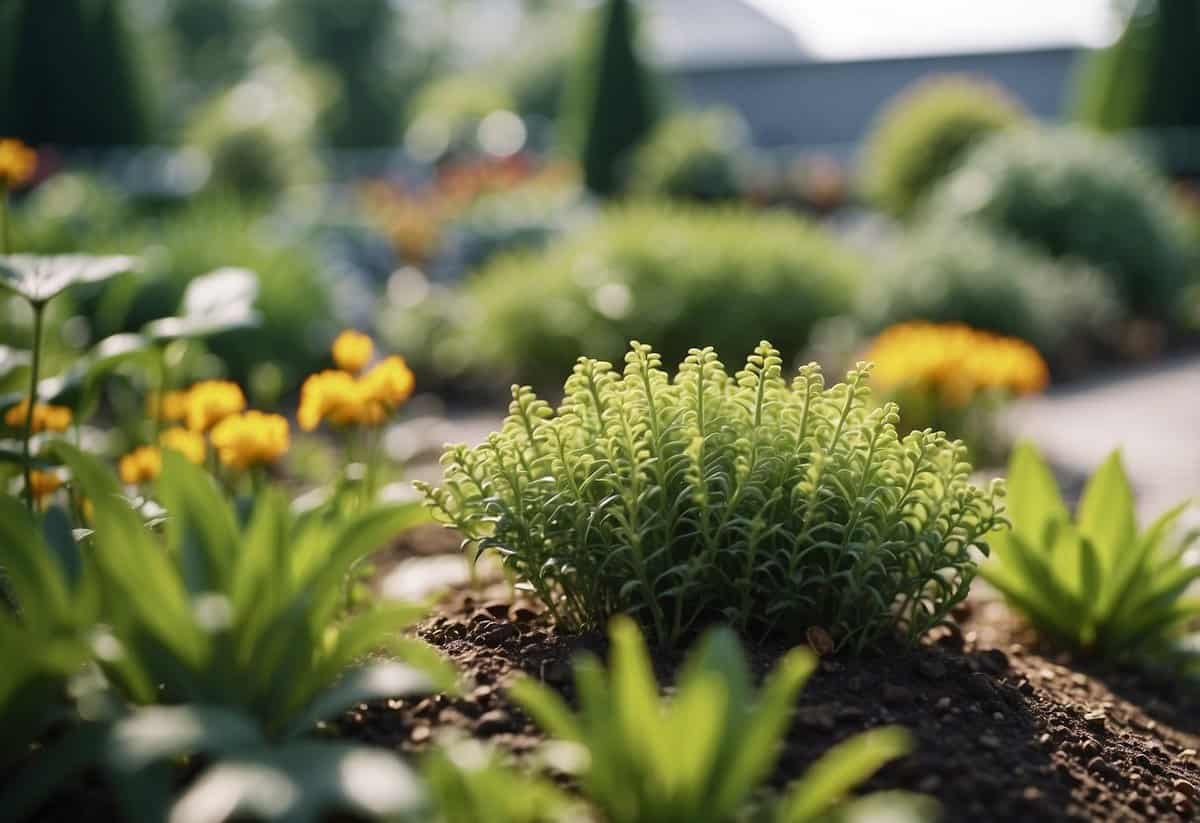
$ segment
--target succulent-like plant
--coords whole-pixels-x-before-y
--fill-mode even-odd
[[[763,341],[741,370],[730,376],[711,348],[691,350],[672,381],[649,346],[633,342],[622,375],[605,362],[582,358],[565,384],[565,400],[556,411],[525,387],[514,387],[509,418],[481,447],[451,446],[444,456],[445,486],[420,486],[437,518],[461,530],[476,550],[496,549],[514,574],[541,597],[567,627],[600,627],[612,613],[629,612],[650,628],[659,644],[671,644],[705,622],[724,620],[745,631],[802,636],[809,627],[822,627],[840,644],[860,649],[897,627],[913,639],[940,621],[966,594],[977,567],[972,548],[986,553],[985,537],[998,523],[998,484],[986,492],[971,485],[963,446],[929,430],[899,436],[895,404],[872,407],[865,363],[847,375],[846,382],[827,389],[818,365],[807,365],[788,383],[777,351]]]
[[[672,699],[662,701],[646,646],[636,626],[626,618],[617,618],[611,628],[612,651],[607,673],[594,657],[577,661],[574,671],[580,709],[573,714],[561,697],[544,685],[525,678],[513,685],[513,695],[551,736],[586,749],[581,778],[583,791],[611,823],[726,823],[742,812],[752,792],[770,775],[787,729],[794,699],[815,665],[811,653],[794,649],[781,660],[756,694],[742,647],[729,628],[718,628],[703,638],[685,661]],[[905,753],[909,745],[907,733],[897,727],[873,730],[836,746],[787,790],[773,816],[780,823],[803,823],[824,818],[836,802],[885,763]],[[894,811],[902,821],[912,802],[896,799]]]
[[[1186,550],[1200,537],[1200,530],[1174,541],[1174,525],[1187,506],[1187,501],[1164,513],[1146,531],[1138,532],[1133,494],[1118,452],[1113,452],[1087,483],[1074,521],[1069,514],[1050,469],[1034,446],[1022,443],[1013,453],[1009,467],[1011,531],[993,540],[993,559],[982,566],[982,573],[1043,636],[1069,647],[1111,659],[1135,657],[1163,662],[1186,651],[1181,643],[1187,625],[1200,617],[1200,600],[1184,597],[1191,584],[1200,577],[1200,565],[1186,561]]]

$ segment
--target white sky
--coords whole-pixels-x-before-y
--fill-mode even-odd
[[[1058,45],[1103,46],[1115,36],[1118,22],[1109,0],[745,0],[794,30],[808,54],[824,59],[835,60],[934,53],[995,50],[1013,48]]]

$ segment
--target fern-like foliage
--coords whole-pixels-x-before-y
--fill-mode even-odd
[[[814,625],[828,630],[838,643],[860,649],[896,627],[913,639],[940,621],[965,596],[976,569],[972,546],[986,553],[985,535],[999,523],[998,485],[985,492],[970,484],[962,445],[930,430],[898,435],[896,405],[872,406],[867,385],[869,366],[861,363],[843,382],[828,389],[817,365],[803,366],[789,384],[778,352],[764,341],[732,377],[711,348],[692,349],[672,380],[649,345],[633,342],[621,374],[605,362],[581,358],[565,385],[565,399],[556,410],[524,387],[514,387],[510,416],[480,447],[450,446],[443,458],[445,484],[439,489],[420,486],[436,516],[462,531],[473,550],[497,550],[509,568],[571,627],[598,627],[612,613],[631,613],[667,645],[705,623],[720,619],[743,631],[799,636]]]

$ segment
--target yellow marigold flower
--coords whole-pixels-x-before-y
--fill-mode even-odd
[[[35,500],[39,503],[63,485],[63,479],[54,472],[49,471],[33,470],[30,476],[30,486]]]
[[[390,356],[370,370],[362,379],[364,393],[368,400],[381,404],[390,411],[400,407],[411,395],[415,385],[415,379],[405,360],[399,356]]]
[[[35,404],[32,422],[32,432],[37,433],[46,431],[63,432],[69,427],[72,421],[72,412],[69,407],[43,404]],[[15,428],[24,428],[30,400],[26,398],[6,411],[4,421],[7,426]]]
[[[187,393],[187,406],[186,423],[188,428],[194,431],[206,432],[226,418],[242,411],[245,407],[245,400],[242,389],[234,382],[218,380],[209,380],[195,384]]]
[[[212,432],[212,441],[223,464],[239,469],[244,469],[277,461],[288,450],[290,439],[288,423],[281,415],[250,411],[243,414],[230,416],[217,425]]]
[[[0,139],[0,186],[10,188],[22,185],[32,179],[37,167],[37,153],[18,139]]]
[[[345,330],[340,333],[333,342],[332,349],[333,358],[339,369],[356,374],[368,363],[373,355],[374,347],[371,338],[365,334],[354,330]]]
[[[173,390],[162,393],[153,393],[148,396],[146,413],[150,417],[160,416],[161,420],[171,422],[185,421],[188,414],[189,392],[185,390]]]
[[[298,421],[301,428],[307,431],[314,430],[324,419],[337,426],[351,425],[362,421],[364,401],[359,381],[347,372],[327,370],[310,376],[302,386],[298,415]]]
[[[977,392],[990,389],[1007,391],[1019,395],[1039,392],[1047,386],[1049,375],[1046,363],[1034,347],[1024,341],[977,330],[961,324],[939,324],[912,322],[892,326],[877,337],[865,357],[875,363],[874,380],[883,390],[911,385],[936,390],[947,405],[960,406],[970,402]]]
[[[205,439],[202,434],[180,427],[174,427],[163,432],[160,437],[160,443],[162,447],[182,454],[189,462],[199,465],[204,462],[206,451]]]
[[[120,478],[125,484],[134,485],[152,481],[161,473],[162,465],[162,455],[159,448],[152,446],[141,446],[119,459],[118,472]]]

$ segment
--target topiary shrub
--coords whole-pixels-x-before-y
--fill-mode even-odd
[[[1021,106],[997,85],[967,76],[948,75],[924,80],[904,91],[887,105],[873,126],[865,147],[863,184],[867,194],[879,207],[898,217],[908,217],[937,182],[958,165],[970,149],[984,138],[1023,122],[1027,117]]]
[[[735,112],[717,109],[705,111],[676,114],[661,122],[635,155],[628,186],[633,193],[663,196],[677,199],[706,201],[735,199],[740,192],[737,168],[738,153],[746,149],[746,125]]]
[[[794,639],[821,629],[838,645],[861,649],[897,629],[912,640],[940,621],[965,596],[976,569],[972,548],[986,553],[985,537],[998,523],[998,485],[985,492],[971,485],[963,446],[929,430],[899,436],[895,404],[872,405],[865,363],[847,375],[846,382],[827,389],[818,366],[806,365],[788,382],[778,351],[762,341],[741,370],[729,375],[712,348],[692,349],[672,379],[649,346],[633,342],[621,374],[606,362],[581,357],[564,387],[565,401],[555,410],[526,387],[514,387],[509,419],[480,447],[451,446],[443,458],[445,486],[420,486],[436,516],[460,530],[474,550],[496,549],[512,572],[543,599],[566,627],[599,627],[612,613],[631,613],[668,646],[708,621],[727,621],[740,631],[775,633]]]
[[[972,219],[989,228],[1005,232],[1054,257],[1075,258],[1106,272],[1120,297],[1136,312],[1164,313],[1172,309],[1177,294],[1188,280],[1189,250],[1181,219],[1174,209],[1167,183],[1150,164],[1121,142],[1077,129],[1026,130],[998,136],[975,149],[961,168],[945,180],[930,197],[929,210],[933,218],[954,221]]]
[[[609,211],[596,223],[544,251],[500,256],[471,279],[467,287],[475,309],[467,316],[464,333],[482,365],[514,374],[523,382],[552,385],[587,349],[609,359],[619,358],[626,341],[637,334],[652,342],[668,358],[683,358],[696,336],[727,350],[749,350],[763,331],[770,334],[789,358],[801,352],[816,321],[849,311],[860,274],[859,261],[819,228],[791,215],[637,205]]]
[[[900,322],[915,320],[960,323],[1029,341],[1051,358],[1065,347],[1083,340],[1105,338],[1113,321],[1120,317],[1120,301],[1104,273],[1082,263],[1052,260],[1018,241],[970,224],[930,224],[901,240],[877,259],[870,288],[861,290],[857,317],[869,333]]]

